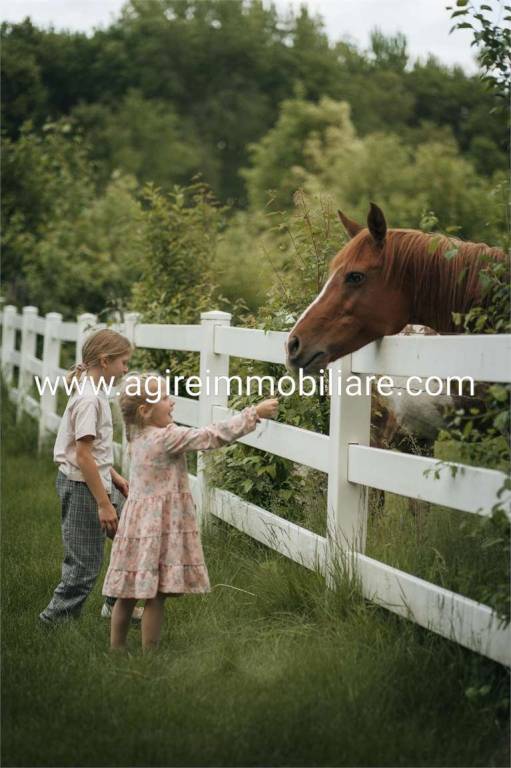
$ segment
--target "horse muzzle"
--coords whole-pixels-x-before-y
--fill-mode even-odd
[[[291,372],[296,373],[301,369],[307,375],[313,375],[319,373],[321,369],[324,369],[328,363],[328,356],[324,349],[314,351],[308,350],[301,350],[295,345],[290,347],[288,342],[287,349],[286,366]]]

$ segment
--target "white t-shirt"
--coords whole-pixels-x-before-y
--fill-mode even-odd
[[[81,392],[75,392],[70,397],[60,423],[54,448],[54,461],[59,465],[59,469],[70,479],[84,482],[85,480],[77,462],[75,441],[90,434],[94,437],[91,450],[104,486],[108,493],[111,493],[112,485],[110,470],[113,464],[113,429],[111,411],[106,393],[98,387],[98,393],[94,391],[90,378],[85,383]]]

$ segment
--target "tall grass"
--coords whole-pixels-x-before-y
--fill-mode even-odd
[[[58,503],[54,488],[54,471],[49,455],[35,456],[35,428],[28,418],[16,426],[10,408],[4,407],[3,460],[3,765],[8,766],[500,766],[508,765],[508,674],[502,667],[363,601],[354,586],[345,581],[336,592],[326,590],[321,577],[289,561],[217,520],[205,532],[203,540],[213,589],[209,595],[184,597],[167,603],[165,632],[159,653],[141,655],[139,630],[132,630],[127,656],[111,655],[108,650],[108,623],[100,618],[102,577],[90,598],[79,621],[49,631],[36,620],[59,577],[61,552]]]

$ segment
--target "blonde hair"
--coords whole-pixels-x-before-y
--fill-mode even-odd
[[[154,402],[149,402],[148,395],[148,382],[157,380],[164,381],[158,372],[132,372],[126,377],[121,386],[121,390],[119,398],[119,404],[125,426],[127,439],[130,443],[136,433],[145,427],[139,412],[140,406],[145,404],[153,406]],[[128,387],[134,383],[136,387],[136,392],[132,393],[127,391]]]
[[[134,350],[131,342],[122,334],[112,329],[106,328],[97,331],[91,334],[84,342],[82,348],[82,362],[74,365],[70,368],[66,376],[67,383],[70,384],[75,377],[79,380],[86,371],[99,363],[101,357],[116,358]]]

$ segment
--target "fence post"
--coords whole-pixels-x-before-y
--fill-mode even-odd
[[[140,316],[140,312],[126,312],[124,315],[124,322],[122,332],[127,337],[133,346],[135,343],[135,327],[139,320]]]
[[[87,336],[90,335],[91,331],[96,329],[97,317],[91,313],[82,313],[77,318],[77,332],[76,349],[75,362],[78,363],[82,362],[82,346]]]
[[[13,380],[13,366],[11,354],[15,349],[15,339],[16,335],[15,320],[18,311],[14,305],[6,305],[3,310],[3,318],[2,323],[3,327],[2,340],[2,372],[7,385],[11,388]]]
[[[215,353],[214,349],[215,327],[220,326],[230,326],[232,314],[221,311],[210,311],[201,313],[202,337],[202,346],[200,354],[200,380],[202,385],[200,390],[199,405],[199,426],[206,426],[213,421],[213,406],[228,406],[227,381],[219,382],[217,394],[215,394],[214,380],[216,376],[229,376],[229,355]],[[208,484],[205,473],[205,457],[200,451],[197,461],[197,476],[200,490],[199,494],[200,500],[198,511],[201,524],[208,524]],[[206,381],[209,377],[210,393],[207,392]]]
[[[20,358],[18,385],[17,411],[16,416],[18,422],[21,418],[24,408],[24,401],[30,389],[32,382],[32,371],[30,363],[30,357],[35,357],[37,336],[34,321],[38,314],[38,308],[34,306],[25,306],[22,310],[22,320]]]
[[[369,445],[371,409],[371,395],[365,394],[367,376],[356,376],[352,371],[352,356],[348,355],[332,365],[333,391],[330,396],[330,466],[328,480],[326,584],[330,587],[335,587],[335,575],[341,571],[350,575],[354,551],[363,552],[365,548],[367,521],[367,488],[348,481],[349,444]],[[362,394],[353,395],[355,380],[359,379]],[[340,385],[336,386],[340,376]]]
[[[124,315],[124,334],[129,340],[134,347],[135,345],[135,329],[140,317],[140,312],[126,312]],[[122,473],[125,478],[129,475],[129,460],[127,448],[127,440],[124,422],[122,419],[122,441],[121,445],[122,467]]]
[[[58,373],[60,362],[61,341],[59,330],[62,319],[62,314],[57,312],[50,312],[45,315],[45,324],[42,365],[42,382],[47,382],[53,385]],[[40,397],[40,414],[38,440],[38,450],[40,451],[44,443],[46,436],[52,429],[50,423],[50,416],[57,413],[58,387],[53,395],[47,385]]]

